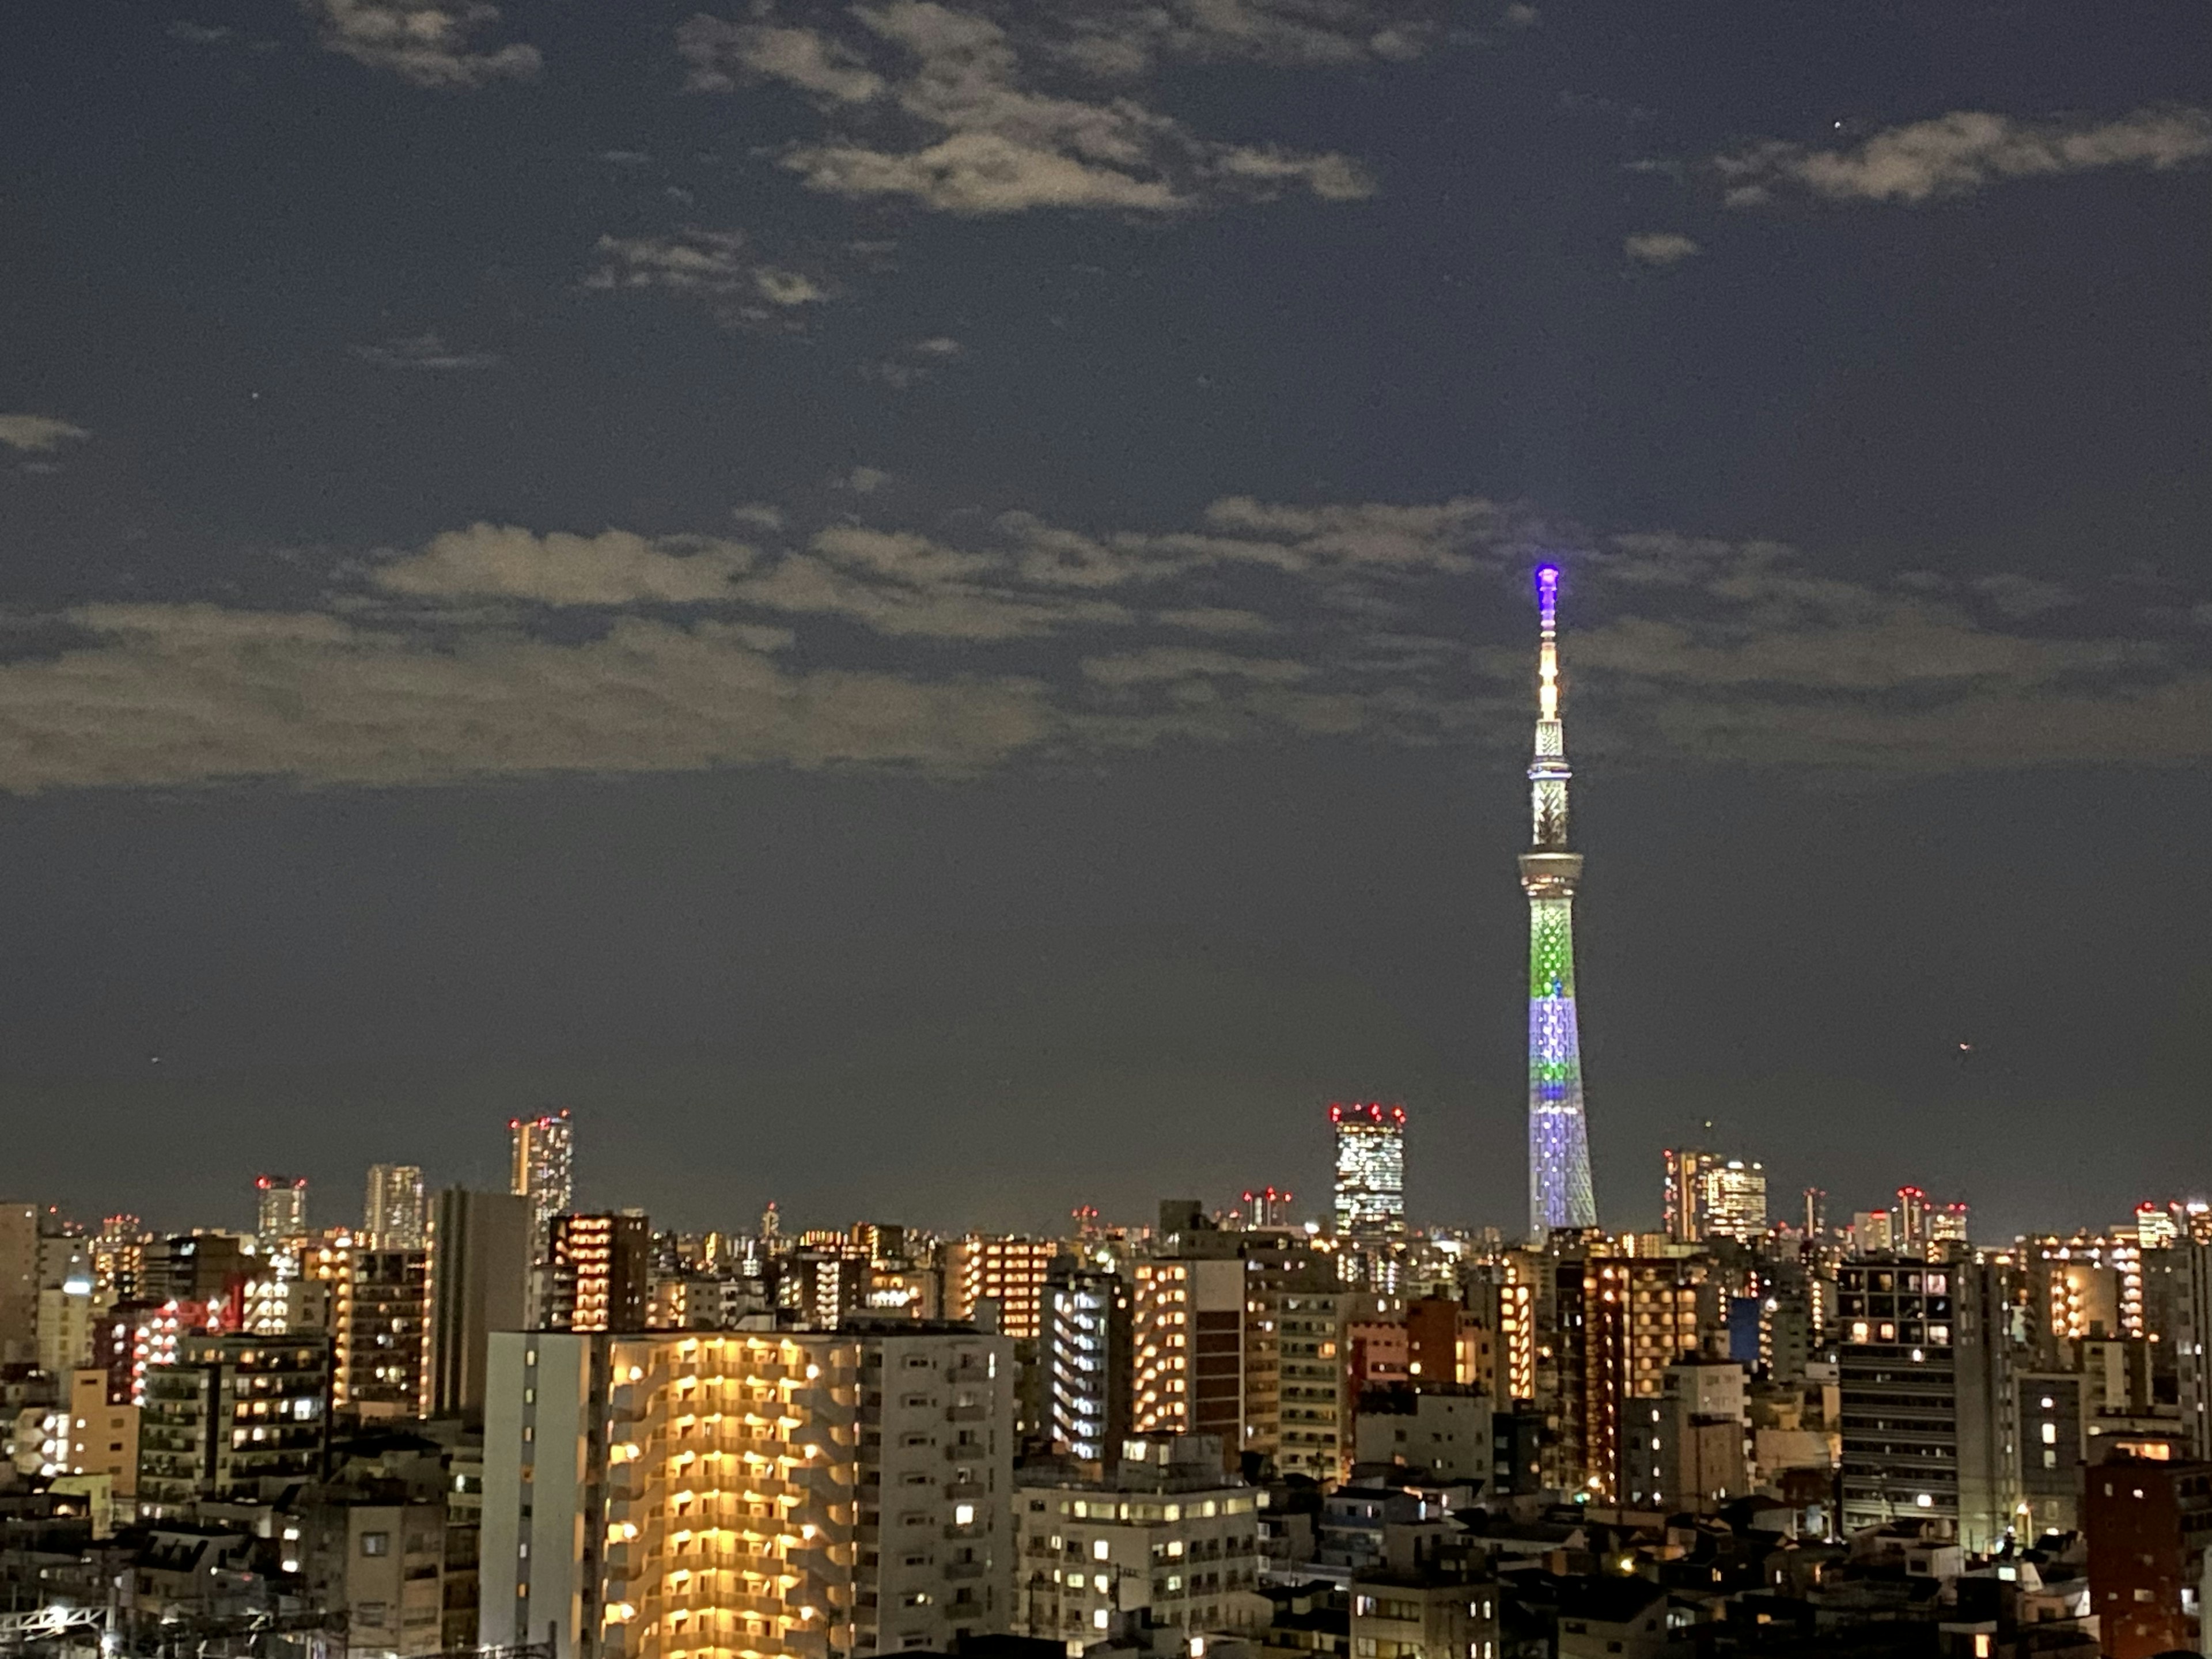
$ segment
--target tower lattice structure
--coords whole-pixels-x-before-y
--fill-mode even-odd
[[[1597,1215],[1589,1157],[1576,996],[1572,905],[1583,865],[1583,856],[1568,849],[1568,789],[1571,774],[1565,752],[1557,643],[1558,568],[1547,564],[1535,572],[1540,623],[1538,686],[1539,710],[1530,768],[1533,825],[1531,848],[1520,858],[1522,884],[1530,905],[1530,963],[1528,1133],[1530,1230],[1595,1227]]]

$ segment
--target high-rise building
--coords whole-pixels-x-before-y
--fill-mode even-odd
[[[416,1250],[428,1247],[428,1210],[422,1170],[418,1166],[374,1164],[368,1171],[361,1243],[373,1249]]]
[[[255,1235],[265,1252],[279,1241],[303,1237],[307,1232],[307,1180],[301,1176],[263,1174],[256,1178],[257,1216]]]
[[[1842,1423],[1841,1522],[1846,1532],[1895,1521],[1925,1520],[1948,1526],[1970,1552],[1995,1549],[2016,1522],[2021,1496],[2017,1457],[2020,1351],[2007,1314],[2018,1297],[2018,1270],[2008,1261],[1933,1264],[1903,1256],[1850,1259],[1838,1268],[1839,1370]]]
[[[1028,1341],[1041,1334],[1046,1274],[1063,1248],[1058,1241],[1016,1237],[971,1235],[948,1246],[945,1260],[945,1298],[950,1318],[972,1320],[980,1304],[988,1299],[999,1304],[998,1330],[1018,1340]]]
[[[422,1417],[421,1394],[426,1358],[428,1254],[422,1249],[369,1249],[356,1246],[343,1252],[333,1298],[331,1323],[335,1343],[334,1405],[349,1408],[357,1419]]]
[[[552,1219],[550,1243],[550,1293],[545,1324],[551,1329],[631,1332],[645,1329],[652,1232],[647,1218],[635,1214],[561,1214]]]
[[[1761,1164],[1737,1159],[1717,1161],[1702,1171],[1704,1224],[1706,1236],[1721,1235],[1747,1243],[1765,1234],[1768,1220],[1766,1178]]]
[[[1663,1228],[1667,1237],[1674,1243],[1696,1243],[1703,1241],[1706,1231],[1703,1212],[1705,1189],[1702,1178],[1705,1170],[1717,1161],[1715,1154],[1699,1149],[1670,1148],[1664,1151]]]
[[[1012,1613],[1012,1341],[965,1327],[898,1325],[834,1333],[508,1334],[494,1339],[485,1447],[481,1642],[493,1647],[551,1638],[562,1659],[676,1659],[677,1656],[748,1654],[764,1659],[951,1650],[958,1638],[1005,1632]]]
[[[106,1217],[91,1243],[94,1300],[103,1306],[138,1297],[143,1286],[145,1243],[141,1219],[133,1214],[120,1213]]]
[[[1826,1227],[1826,1190],[1813,1187],[1806,1187],[1802,1193],[1801,1223],[1808,1243],[1819,1242]]]
[[[264,1481],[297,1483],[320,1476],[328,1447],[331,1380],[329,1339],[300,1332],[276,1339],[247,1333],[178,1333],[174,1360],[149,1368],[140,1421],[138,1491],[143,1511],[173,1516],[201,1498],[261,1498]]]
[[[1092,1462],[1104,1462],[1130,1433],[1133,1295],[1129,1280],[1117,1270],[1064,1256],[1048,1268],[1045,1298],[1046,1321],[1042,1360],[1048,1396],[1045,1415],[1052,1443],[1074,1457]]]
[[[1926,1191],[1917,1187],[1907,1185],[1897,1188],[1893,1232],[1894,1246],[1901,1251],[1912,1250],[1928,1242],[1930,1206]]]
[[[1565,751],[1557,645],[1558,567],[1546,563],[1535,572],[1540,612],[1539,711],[1529,776],[1534,823],[1530,849],[1520,857],[1522,883],[1530,907],[1529,1110],[1530,1229],[1534,1235],[1556,1228],[1581,1229],[1598,1225],[1589,1161],[1579,1043],[1572,924],[1573,901],[1584,860],[1568,848],[1569,766]]]
[[[1404,1136],[1407,1116],[1402,1106],[1377,1103],[1334,1103],[1328,1108],[1335,1138],[1334,1221],[1339,1238],[1356,1242],[1380,1242],[1401,1237],[1406,1231]]]
[[[37,1362],[40,1285],[40,1243],[43,1211],[36,1203],[11,1202],[0,1206],[0,1364],[31,1365]]]
[[[2202,1594],[2208,1547],[2212,1547],[2212,1464],[2121,1455],[2087,1468],[2083,1508],[2092,1610],[2100,1619],[2102,1653],[2109,1659],[2149,1659],[2159,1653],[2201,1653]]]
[[[573,1127],[569,1112],[564,1109],[557,1113],[509,1121],[512,1157],[510,1191],[529,1200],[533,1228],[532,1265],[541,1265],[546,1261],[553,1217],[573,1209]]]
[[[432,1223],[426,1291],[428,1336],[421,1401],[427,1414],[481,1422],[485,1403],[487,1353],[492,1332],[522,1330],[526,1323],[532,1217],[527,1198],[518,1194],[473,1192],[453,1187],[438,1194]]]
[[[1291,1212],[1293,1195],[1290,1191],[1268,1186],[1260,1188],[1247,1190],[1241,1194],[1240,1209],[1243,1225],[1253,1228],[1281,1228],[1291,1225]]]

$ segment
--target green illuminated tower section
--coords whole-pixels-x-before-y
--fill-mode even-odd
[[[1576,998],[1572,912],[1583,856],[1568,850],[1568,787],[1571,774],[1565,753],[1557,646],[1558,568],[1546,564],[1534,572],[1540,611],[1539,710],[1530,777],[1534,832],[1530,849],[1520,858],[1522,883],[1530,907],[1529,1078],[1528,1115],[1530,1222],[1532,1233],[1598,1224],[1589,1157]]]

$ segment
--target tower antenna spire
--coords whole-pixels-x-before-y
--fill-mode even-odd
[[[1540,622],[1536,720],[1531,766],[1532,839],[1520,860],[1522,882],[1530,904],[1529,1082],[1528,1115],[1530,1225],[1534,1235],[1556,1228],[1594,1228],[1597,1218],[1588,1150],[1576,998],[1572,905],[1583,865],[1582,854],[1569,850],[1568,788],[1571,775],[1565,749],[1558,644],[1559,567],[1547,561],[1534,571]]]

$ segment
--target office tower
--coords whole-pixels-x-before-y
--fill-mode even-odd
[[[1664,1150],[1663,1230],[1668,1239],[1680,1243],[1700,1243],[1705,1236],[1703,1175],[1717,1160],[1713,1153],[1698,1149],[1682,1148]]]
[[[1328,1108],[1335,1138],[1334,1222],[1339,1239],[1363,1243],[1383,1242],[1402,1237],[1406,1230],[1404,1192],[1404,1139],[1407,1115],[1403,1107],[1376,1103],[1337,1103]]]
[[[257,1204],[255,1237],[265,1251],[281,1241],[302,1237],[307,1233],[307,1183],[306,1177],[266,1174],[258,1176],[255,1183]]]
[[[262,1498],[264,1481],[295,1483],[320,1477],[328,1442],[331,1371],[329,1339],[300,1333],[276,1340],[247,1333],[178,1332],[174,1360],[149,1367],[140,1421],[139,1491],[142,1508],[156,1517],[177,1515],[197,1499]]]
[[[573,1127],[569,1113],[565,1109],[555,1114],[509,1121],[512,1154],[510,1192],[529,1200],[532,1223],[532,1265],[545,1261],[552,1218],[573,1209]]]
[[[631,1214],[561,1214],[552,1218],[550,1239],[550,1293],[545,1323],[550,1329],[632,1332],[645,1328],[651,1243],[650,1224],[645,1216]]]
[[[1020,1341],[1034,1340],[1042,1329],[1043,1295],[1047,1273],[1063,1249],[1059,1241],[972,1234],[947,1246],[944,1267],[948,1316],[960,1320],[971,1320],[984,1300],[994,1301],[999,1307],[998,1330]]]
[[[2161,1653],[2200,1653],[2201,1594],[2208,1547],[2212,1547],[2212,1464],[2117,1455],[2087,1469],[2083,1507],[2092,1611],[2100,1618],[2101,1650],[2106,1659],[2148,1659]]]
[[[1012,1611],[1012,1342],[963,1328],[894,1327],[836,1333],[514,1334],[494,1338],[486,1437],[480,1640],[491,1647],[552,1638],[561,1659],[673,1659],[677,1654],[813,1659],[921,1649],[946,1653],[958,1638],[1005,1631]]]
[[[419,1250],[427,1247],[428,1218],[427,1197],[422,1170],[418,1166],[374,1164],[368,1170],[361,1242],[372,1249]]]
[[[371,1249],[356,1247],[344,1251],[333,1297],[334,1367],[333,1402],[359,1419],[411,1419],[425,1415],[421,1407],[427,1336],[428,1252],[421,1249]]]
[[[1048,1268],[1045,1294],[1046,1323],[1042,1361],[1048,1398],[1044,1416],[1053,1444],[1075,1457],[1093,1462],[1109,1459],[1132,1431],[1131,1391],[1133,1376],[1133,1294],[1130,1281],[1116,1270],[1064,1257]]]
[[[1065,1644],[1073,1652],[1105,1640],[1116,1613],[1142,1613],[1153,1626],[1204,1633],[1263,1629],[1273,1610],[1257,1590],[1260,1564],[1255,1490],[1224,1473],[1222,1448],[1207,1436],[1118,1442],[1102,1472],[1085,1478],[1043,1468],[1025,1472],[1014,1495],[1021,1554],[1032,1562],[1053,1561],[1053,1571],[1032,1572],[1018,1591],[1012,1620],[1015,1635]]]
[[[1996,1548],[2016,1522],[2019,1499],[2016,1374],[2024,1358],[2005,1317],[2017,1294],[2017,1271],[2004,1261],[1937,1265],[1893,1256],[1850,1259],[1838,1270],[1839,1369],[1843,1443],[1841,1520],[1845,1532],[1893,1521],[1920,1519],[1948,1524],[1969,1552]]]
[[[1431,1297],[1412,1300],[1405,1309],[1408,1381],[1418,1388],[1448,1386],[1473,1381],[1464,1351],[1464,1315],[1461,1304],[1447,1297]]]
[[[428,1335],[425,1377],[419,1395],[426,1414],[480,1422],[484,1410],[487,1354],[492,1332],[521,1330],[526,1324],[532,1219],[529,1200],[521,1194],[473,1192],[453,1187],[438,1194],[433,1215],[426,1285]]]
[[[1928,1241],[1930,1244],[1967,1243],[1970,1227],[1970,1206],[1963,1202],[1953,1202],[1930,1208],[1927,1218]]]
[[[1893,1212],[1885,1210],[1869,1212],[1854,1212],[1850,1229],[1853,1251],[1861,1255],[1885,1255],[1902,1246],[1897,1236]]]
[[[1589,1157],[1576,997],[1572,908],[1583,860],[1568,848],[1569,765],[1565,752],[1557,645],[1558,568],[1546,564],[1535,571],[1540,611],[1539,708],[1533,761],[1528,769],[1534,823],[1530,848],[1519,860],[1530,911],[1529,1114],[1530,1228],[1535,1236],[1554,1228],[1583,1229],[1598,1225]]]
[[[1765,1235],[1768,1221],[1766,1179],[1761,1164],[1738,1159],[1714,1162],[1699,1173],[1704,1194],[1701,1207],[1706,1236],[1725,1236],[1747,1243]]]

